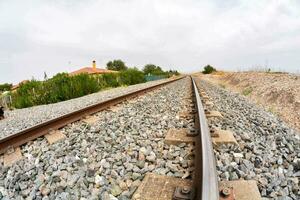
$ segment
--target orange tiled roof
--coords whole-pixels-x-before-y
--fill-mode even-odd
[[[19,88],[21,84],[23,84],[27,82],[29,82],[29,80],[24,80],[20,82],[12,87],[11,90],[15,90]]]
[[[74,71],[68,74],[73,75],[77,75],[82,73],[93,74],[99,74],[112,73],[116,73],[117,71],[110,70],[104,69],[95,68],[89,67],[86,67],[82,68],[78,70]]]

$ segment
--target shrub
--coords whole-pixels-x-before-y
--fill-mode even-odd
[[[106,88],[107,87],[116,87],[120,86],[119,75],[120,77],[119,73],[108,73],[110,74],[105,74],[101,75],[102,78],[104,82]]]
[[[12,97],[13,107],[18,108],[23,108],[38,105],[54,103],[71,99],[79,97],[96,92],[104,88],[113,87],[117,87],[121,85],[131,85],[146,82],[144,73],[136,68],[129,68],[129,69],[120,71],[119,73],[112,73],[93,76],[88,74],[81,74],[74,76],[70,76],[66,73],[60,73],[56,75],[50,79],[45,78],[45,80],[43,81],[32,80],[22,84],[20,86],[16,92],[13,92]],[[162,77],[170,76],[179,72],[175,71],[170,71],[168,72],[162,72]],[[159,71],[161,69],[158,67]]]
[[[249,87],[249,88],[244,89],[242,92],[243,95],[246,96],[247,96],[252,93],[253,89]]]
[[[17,108],[21,108],[44,104],[54,103],[78,97],[96,92],[100,90],[101,88],[98,83],[96,78],[87,74],[82,74],[75,76],[70,76],[65,73],[61,73],[56,75],[52,78],[42,82],[40,81],[32,80],[26,83],[20,85],[17,91],[12,95],[13,101],[13,106]]]
[[[168,77],[170,77],[174,75],[177,76],[181,74],[176,70],[170,70],[166,72],[168,75]]]
[[[41,84],[40,82],[33,79],[33,80],[30,81],[20,85],[20,86],[17,91],[17,92],[12,94],[13,104],[14,107],[19,108],[29,107],[35,105],[37,102],[38,97],[40,96],[38,91],[40,90]]]
[[[11,90],[12,86],[12,84],[4,83],[6,84],[0,84],[0,92],[9,91]]]
[[[79,97],[96,92],[104,88],[113,87],[117,87],[123,84],[126,85],[130,85],[145,82],[144,74],[136,68],[133,68],[117,73],[104,74],[97,76],[93,76],[86,74],[81,74],[74,76],[70,76],[66,73],[60,73],[56,75],[52,78],[44,81],[40,81],[32,80],[25,83],[21,84],[17,91],[12,94],[13,107],[18,108],[23,108],[32,106],[59,102]]]
[[[142,83],[146,82],[146,80],[144,76],[143,72],[140,71],[136,68],[129,68],[128,70],[120,72],[120,79],[121,83],[127,85],[131,85],[135,84]]]
[[[268,112],[272,113],[273,115],[277,115],[276,110],[274,106],[270,106],[268,109]]]
[[[210,65],[206,65],[208,66],[205,66],[203,71],[201,72],[204,74],[209,74],[215,71],[216,71],[216,69]]]

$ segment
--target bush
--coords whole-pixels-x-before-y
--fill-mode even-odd
[[[104,88],[113,87],[117,87],[121,85],[129,85],[141,83],[146,82],[143,72],[142,72],[135,68],[131,68],[122,72],[118,73],[114,73],[104,74],[96,76],[92,76],[87,74],[81,74],[74,76],[70,76],[66,73],[60,73],[56,75],[52,78],[44,81],[40,81],[32,80],[22,84],[20,86],[16,92],[13,92],[12,97],[13,107],[17,108],[21,108],[30,107],[36,105],[49,104],[67,100],[79,97],[96,92]]]
[[[146,82],[146,78],[149,80],[154,80],[169,77],[173,75],[179,75],[179,73],[174,70],[164,71],[158,66],[151,64],[146,65],[144,68],[144,73],[136,68],[127,68],[122,60],[115,60],[107,63],[107,68],[120,71],[117,73],[113,73],[97,75],[81,74],[75,76],[71,76],[66,73],[60,73],[49,79],[45,73],[45,80],[43,81],[32,80],[21,84],[17,91],[12,93],[12,100],[14,108],[23,108],[38,105],[54,103],[79,97],[96,92],[104,88],[115,87],[122,85],[131,85]],[[12,87],[7,85],[4,87]],[[150,76],[144,76],[150,74]]]
[[[23,84],[21,84],[17,91],[12,95],[13,101],[13,106],[17,108],[23,108],[32,106],[37,105],[53,103],[59,102],[93,93],[99,91],[101,88],[98,83],[96,78],[87,74],[82,74],[74,76],[70,76],[65,73],[61,73],[56,75],[52,78],[45,81],[40,81],[32,80]]]
[[[105,87],[116,87],[120,86],[119,75],[120,77],[119,73],[108,73],[110,74],[105,74],[101,75],[102,78],[105,84]]]
[[[205,66],[203,71],[201,72],[204,74],[209,74],[217,70],[213,67],[209,65],[208,65],[206,66]]]
[[[252,93],[253,89],[250,87],[247,88],[242,91],[242,93],[245,97],[246,96],[250,95]]]
[[[144,76],[143,72],[140,71],[136,68],[129,68],[128,70],[120,72],[120,79],[121,83],[127,85],[131,85],[135,84],[142,83],[146,82],[146,80]]]
[[[12,84],[4,83],[6,84],[0,84],[0,92],[9,91],[11,90],[12,86]]]
[[[35,80],[31,80],[31,81],[21,84],[17,91],[17,92],[12,94],[13,104],[14,107],[19,108],[29,107],[35,105],[38,100],[37,100],[39,95],[38,92],[39,91],[41,87],[41,83],[40,82]]]
[[[177,76],[181,74],[176,70],[170,70],[165,73],[167,73],[167,77]]]

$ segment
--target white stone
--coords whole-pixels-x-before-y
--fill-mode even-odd
[[[233,153],[233,156],[236,158],[243,158],[243,154],[241,153]]]

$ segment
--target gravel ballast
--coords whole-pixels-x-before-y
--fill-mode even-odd
[[[109,99],[145,88],[151,86],[167,81],[168,80],[160,80],[158,81],[154,81],[141,84],[134,85],[126,87],[121,87],[107,90],[77,98],[53,104],[44,105],[36,106],[28,108],[14,110],[5,112],[5,119],[0,120],[0,139],[2,138],[38,124],[58,117],[63,115],[83,108],[94,104],[102,102]]]
[[[65,140],[51,145],[42,137],[21,147],[21,151],[25,157],[10,167],[4,167],[1,159],[0,164],[0,195],[5,199],[84,199],[103,199],[107,200],[122,199],[130,199],[147,172],[152,172],[160,174],[182,178],[190,178],[193,171],[193,145],[181,144],[177,146],[164,144],[165,133],[171,128],[194,128],[193,119],[181,119],[178,113],[183,110],[187,110],[191,106],[186,97],[190,95],[189,91],[191,82],[189,78],[185,78],[142,96],[118,105],[116,109],[95,114],[98,120],[92,126],[81,121],[70,124],[61,130],[66,136]]]
[[[263,199],[300,199],[299,181],[300,173],[300,148],[299,133],[289,127],[272,114],[257,106],[238,94],[230,92],[213,84],[198,79],[197,83],[207,93],[214,105],[210,109],[219,111],[223,115],[223,119],[217,119],[209,120],[209,124],[211,128],[217,128],[232,131],[240,147],[229,145],[224,145],[215,149],[215,153],[217,161],[217,170],[219,180],[235,180],[239,179],[252,180],[256,180],[260,192]]]

